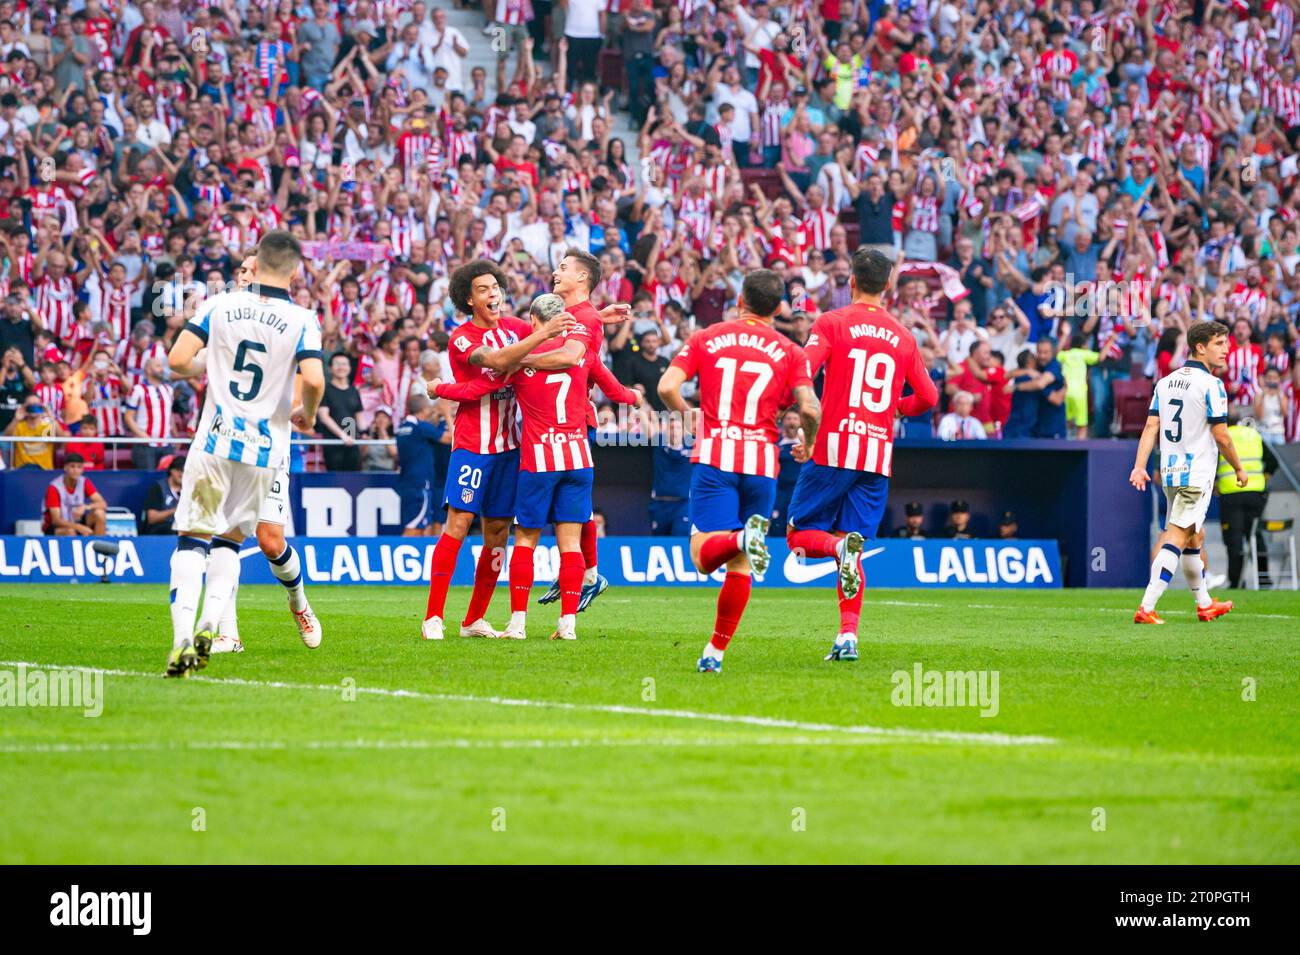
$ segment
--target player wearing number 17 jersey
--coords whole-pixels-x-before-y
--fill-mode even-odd
[[[879,304],[892,276],[893,262],[881,253],[863,247],[852,255],[851,305],[822,315],[814,324],[805,347],[813,374],[825,367],[822,423],[811,458],[801,469],[789,507],[788,543],[792,551],[811,558],[835,557],[839,564],[840,631],[827,660],[856,660],[862,577],[860,558],[864,538],[874,538],[884,510],[892,464],[895,416],[921,414],[936,403],[938,395],[913,335]],[[911,386],[913,394],[901,397],[904,384]]]
[[[796,404],[803,422],[804,441],[811,444],[817,432],[819,410],[804,350],[770,326],[782,302],[785,284],[770,270],[756,270],[745,277],[738,303],[739,317],[693,334],[657,384],[660,396],[673,411],[685,415],[689,409],[680,394],[681,384],[698,374],[701,420],[694,447],[689,507],[692,526],[691,556],[699,572],[709,574],[725,564],[727,569],[718,600],[714,631],[696,667],[701,672],[719,672],[726,649],[740,621],[751,591],[751,571],[761,579],[770,561],[765,536],[776,497],[778,419],[783,410]]]

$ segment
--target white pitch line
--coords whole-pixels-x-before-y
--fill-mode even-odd
[[[593,712],[758,726],[771,729],[791,729],[814,733],[841,733],[894,739],[911,742],[952,742],[1000,746],[1045,745],[1055,744],[1058,740],[1044,736],[933,730],[810,722],[751,715],[713,713],[680,709],[666,709],[610,704],[589,704],[502,697],[422,692],[415,690],[356,686],[349,688],[358,693],[395,698],[501,706],[542,708],[579,712]],[[189,679],[193,682],[262,688],[339,693],[344,687],[339,684],[309,684],[253,680],[241,678],[196,676]],[[0,661],[0,666],[54,670],[71,669],[110,676],[159,680],[161,674],[84,666],[50,664],[27,661]]]
[[[128,752],[239,751],[288,751],[292,750],[327,751],[376,750],[384,751],[460,749],[572,749],[594,747],[627,748],[705,748],[880,745],[887,741],[877,737],[829,736],[765,736],[722,738],[617,738],[605,737],[558,739],[526,739],[476,740],[458,738],[437,740],[423,739],[403,739],[309,740],[297,741],[263,740],[238,741],[226,740],[174,742],[60,743],[0,744],[0,754],[70,754]]]

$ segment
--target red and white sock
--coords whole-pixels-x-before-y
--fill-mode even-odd
[[[485,616],[496,586],[504,560],[505,549],[501,547],[489,548],[485,546],[482,550],[476,565],[475,578],[472,594],[463,624],[467,626]]]
[[[717,535],[710,537],[703,542],[700,553],[700,565],[704,573],[711,573],[742,552],[742,531],[729,535]]]
[[[845,598],[842,589],[837,583],[837,592],[839,600],[840,624],[839,633],[857,635],[863,598],[864,585],[860,585],[857,592],[853,598]],[[859,579],[862,580],[861,560],[859,556],[857,563],[859,574]]]
[[[425,619],[442,618],[444,614],[446,599],[451,577],[454,570],[463,541],[454,538],[444,533],[436,543],[432,560],[430,585]]]
[[[583,579],[584,586],[594,584],[596,580],[598,560],[597,533],[596,523],[594,517],[583,525],[580,541],[580,547],[585,567]]]
[[[710,641],[704,651],[706,656],[721,659],[743,616],[752,588],[752,582],[749,573],[733,572],[727,573],[719,593],[714,631]]]
[[[817,559],[829,557],[836,557],[840,538],[830,532],[813,529],[797,529],[787,532],[787,543],[791,551],[802,554],[806,559]]]

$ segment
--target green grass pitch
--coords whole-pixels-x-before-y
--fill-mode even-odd
[[[696,674],[693,667],[711,627],[716,589],[611,589],[580,617],[577,643],[549,642],[555,607],[534,609],[528,641],[418,640],[422,588],[319,587],[309,592],[326,632],[321,650],[302,648],[278,587],[246,587],[239,593],[246,654],[221,657],[188,682],[159,678],[171,640],[166,591],[161,585],[0,585],[0,669],[19,661],[107,668],[101,717],[61,708],[0,708],[0,861],[7,863],[540,862],[1300,863],[1300,594],[1238,593],[1238,610],[1214,624],[1197,624],[1186,592],[1169,593],[1165,628],[1133,626],[1137,591],[867,591],[859,663],[823,663],[837,622],[833,592],[756,589],[720,676]],[[971,708],[895,706],[893,673],[923,669],[998,671],[998,715]],[[458,620],[469,594],[460,588],[449,599],[449,617]],[[499,587],[490,617],[503,624],[508,595]]]

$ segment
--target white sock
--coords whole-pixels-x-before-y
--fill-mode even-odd
[[[216,630],[226,608],[238,584],[240,568],[239,545],[226,539],[214,537],[208,563],[208,573],[203,605],[199,625],[199,630]]]
[[[221,619],[218,630],[219,635],[238,639],[239,635],[237,615],[237,603],[238,581],[236,581],[235,589],[231,594]]]
[[[1198,607],[1202,608],[1210,606],[1213,602],[1206,586],[1204,565],[1201,560],[1201,550],[1197,549],[1184,549],[1181,558],[1182,569],[1189,588],[1192,592]]]
[[[170,562],[170,608],[173,630],[173,650],[193,638],[199,602],[203,587],[204,573],[208,558],[209,542],[197,538],[180,536]]]
[[[269,561],[271,571],[287,589],[290,608],[295,612],[302,612],[307,606],[299,556],[293,546],[286,543],[286,549],[280,556]]]
[[[557,626],[557,630],[569,633],[575,632],[576,626],[576,614],[564,614],[559,617]]]
[[[724,651],[714,646],[711,641],[705,645],[702,657],[722,660],[724,656]]]
[[[583,579],[583,587],[590,586],[596,584],[598,573],[598,568],[594,566],[585,569]]]
[[[524,631],[526,627],[526,612],[522,611],[516,611],[511,613],[508,629],[518,632]]]
[[[1152,563],[1150,579],[1142,600],[1141,608],[1149,612],[1155,609],[1156,604],[1167,587],[1179,565],[1181,558],[1181,551],[1172,544],[1165,544],[1158,551]]]

